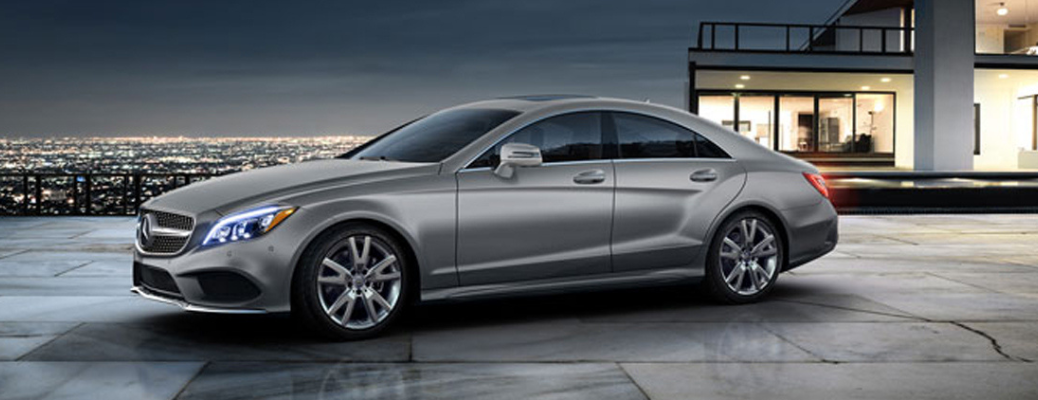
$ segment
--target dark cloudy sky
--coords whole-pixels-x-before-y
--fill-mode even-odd
[[[629,0],[313,1],[199,0],[155,1],[3,0],[0,4],[0,136],[151,135],[301,135],[378,133],[400,122],[452,104],[508,95],[540,93],[575,93],[642,99],[678,106],[683,102],[686,52],[699,21],[743,21],[822,24],[845,0]]]

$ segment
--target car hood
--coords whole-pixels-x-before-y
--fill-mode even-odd
[[[143,204],[142,208],[179,212],[196,215],[212,211],[225,215],[238,209],[283,197],[301,191],[356,181],[361,182],[387,179],[398,176],[411,176],[417,174],[436,174],[440,164],[430,163],[412,163],[332,159],[277,166],[235,173],[191,184],[159,196]]]

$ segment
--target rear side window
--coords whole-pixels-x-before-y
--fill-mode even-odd
[[[716,145],[700,135],[676,124],[656,118],[631,113],[616,112],[612,113],[619,150],[618,158],[624,159],[663,158],[728,158],[727,154]]]
[[[508,143],[521,143],[533,145],[541,149],[542,157],[544,163],[557,162],[595,160],[603,158],[603,147],[601,137],[601,114],[596,112],[581,112],[551,117],[528,126],[516,132],[490,149],[467,167],[469,168],[492,167],[498,165],[501,146]]]
[[[718,146],[701,135],[697,133],[695,134],[697,157],[702,158],[731,158],[728,154]]]

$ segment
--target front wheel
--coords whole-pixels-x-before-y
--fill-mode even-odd
[[[394,238],[378,229],[364,225],[353,225],[321,235],[301,259],[293,285],[293,312],[309,326],[325,336],[348,340],[365,339],[376,335],[390,325],[407,303],[407,260],[401,244]]]
[[[783,252],[783,243],[776,226],[763,214],[753,211],[742,211],[728,218],[716,232],[710,246],[706,269],[706,285],[712,298],[723,303],[732,304],[743,304],[757,301],[771,291],[782,268]]]

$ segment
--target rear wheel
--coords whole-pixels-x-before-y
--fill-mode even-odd
[[[757,301],[771,291],[782,268],[783,248],[782,236],[778,234],[778,227],[764,214],[754,211],[742,211],[728,218],[716,232],[710,246],[706,269],[706,285],[712,298],[723,303],[734,304],[743,304]]]
[[[346,226],[341,229],[324,234],[309,248],[302,258],[293,285],[293,312],[309,326],[323,335],[346,340],[364,339],[377,335],[394,321],[407,303],[407,260],[402,245],[395,238],[376,228],[360,224]]]

